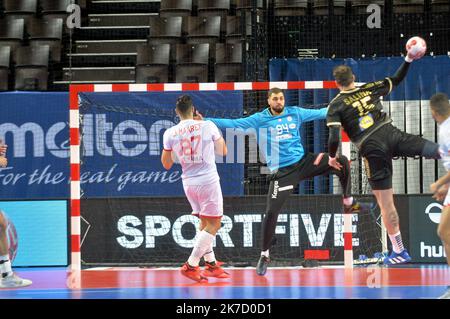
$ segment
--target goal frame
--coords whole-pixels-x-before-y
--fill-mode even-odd
[[[147,84],[72,84],[69,88],[69,108],[70,174],[70,269],[74,271],[81,270],[81,217],[80,204],[81,196],[80,173],[80,133],[79,100],[78,96],[80,93],[99,92],[171,92],[200,91],[259,91],[268,90],[275,87],[285,90],[335,89],[337,88],[335,81],[269,81],[267,82],[235,82],[213,83],[169,83]],[[345,268],[353,268],[352,228],[352,215],[347,213],[344,217],[344,264]],[[351,143],[347,134],[342,129],[341,150],[343,155],[350,159],[351,151]]]

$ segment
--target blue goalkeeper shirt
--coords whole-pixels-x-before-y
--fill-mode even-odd
[[[273,116],[267,107],[263,112],[256,113],[246,118],[232,119],[204,118],[213,122],[221,129],[231,128],[246,134],[256,134],[260,150],[267,161],[267,165],[271,172],[273,172],[280,168],[291,165],[301,160],[305,154],[301,139],[300,131],[301,125],[305,122],[316,120],[322,120],[326,118],[327,108],[315,109],[307,109],[295,106],[286,106],[283,113],[280,115]]]

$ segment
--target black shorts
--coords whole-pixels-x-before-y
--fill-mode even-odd
[[[426,140],[419,136],[406,133],[399,130],[391,124],[386,124],[375,132],[364,141],[360,150],[360,154],[364,159],[366,166],[366,170],[369,182],[373,190],[383,190],[392,188],[392,158],[400,156],[409,157],[421,156]]]

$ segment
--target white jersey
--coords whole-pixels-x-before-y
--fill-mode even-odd
[[[163,142],[164,150],[174,152],[177,160],[182,165],[182,175],[183,185],[187,186],[211,184],[219,180],[215,160],[214,142],[221,138],[221,133],[215,124],[210,121],[182,120],[180,123],[166,130],[163,137]]]
[[[439,125],[439,133],[438,140],[440,147],[439,149],[440,151],[442,162],[444,166],[447,171],[450,171],[450,117],[444,121],[444,122]]]

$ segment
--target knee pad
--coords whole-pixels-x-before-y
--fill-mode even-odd
[[[441,158],[439,150],[439,145],[430,141],[426,141],[423,147],[421,156],[428,159],[439,159]]]

